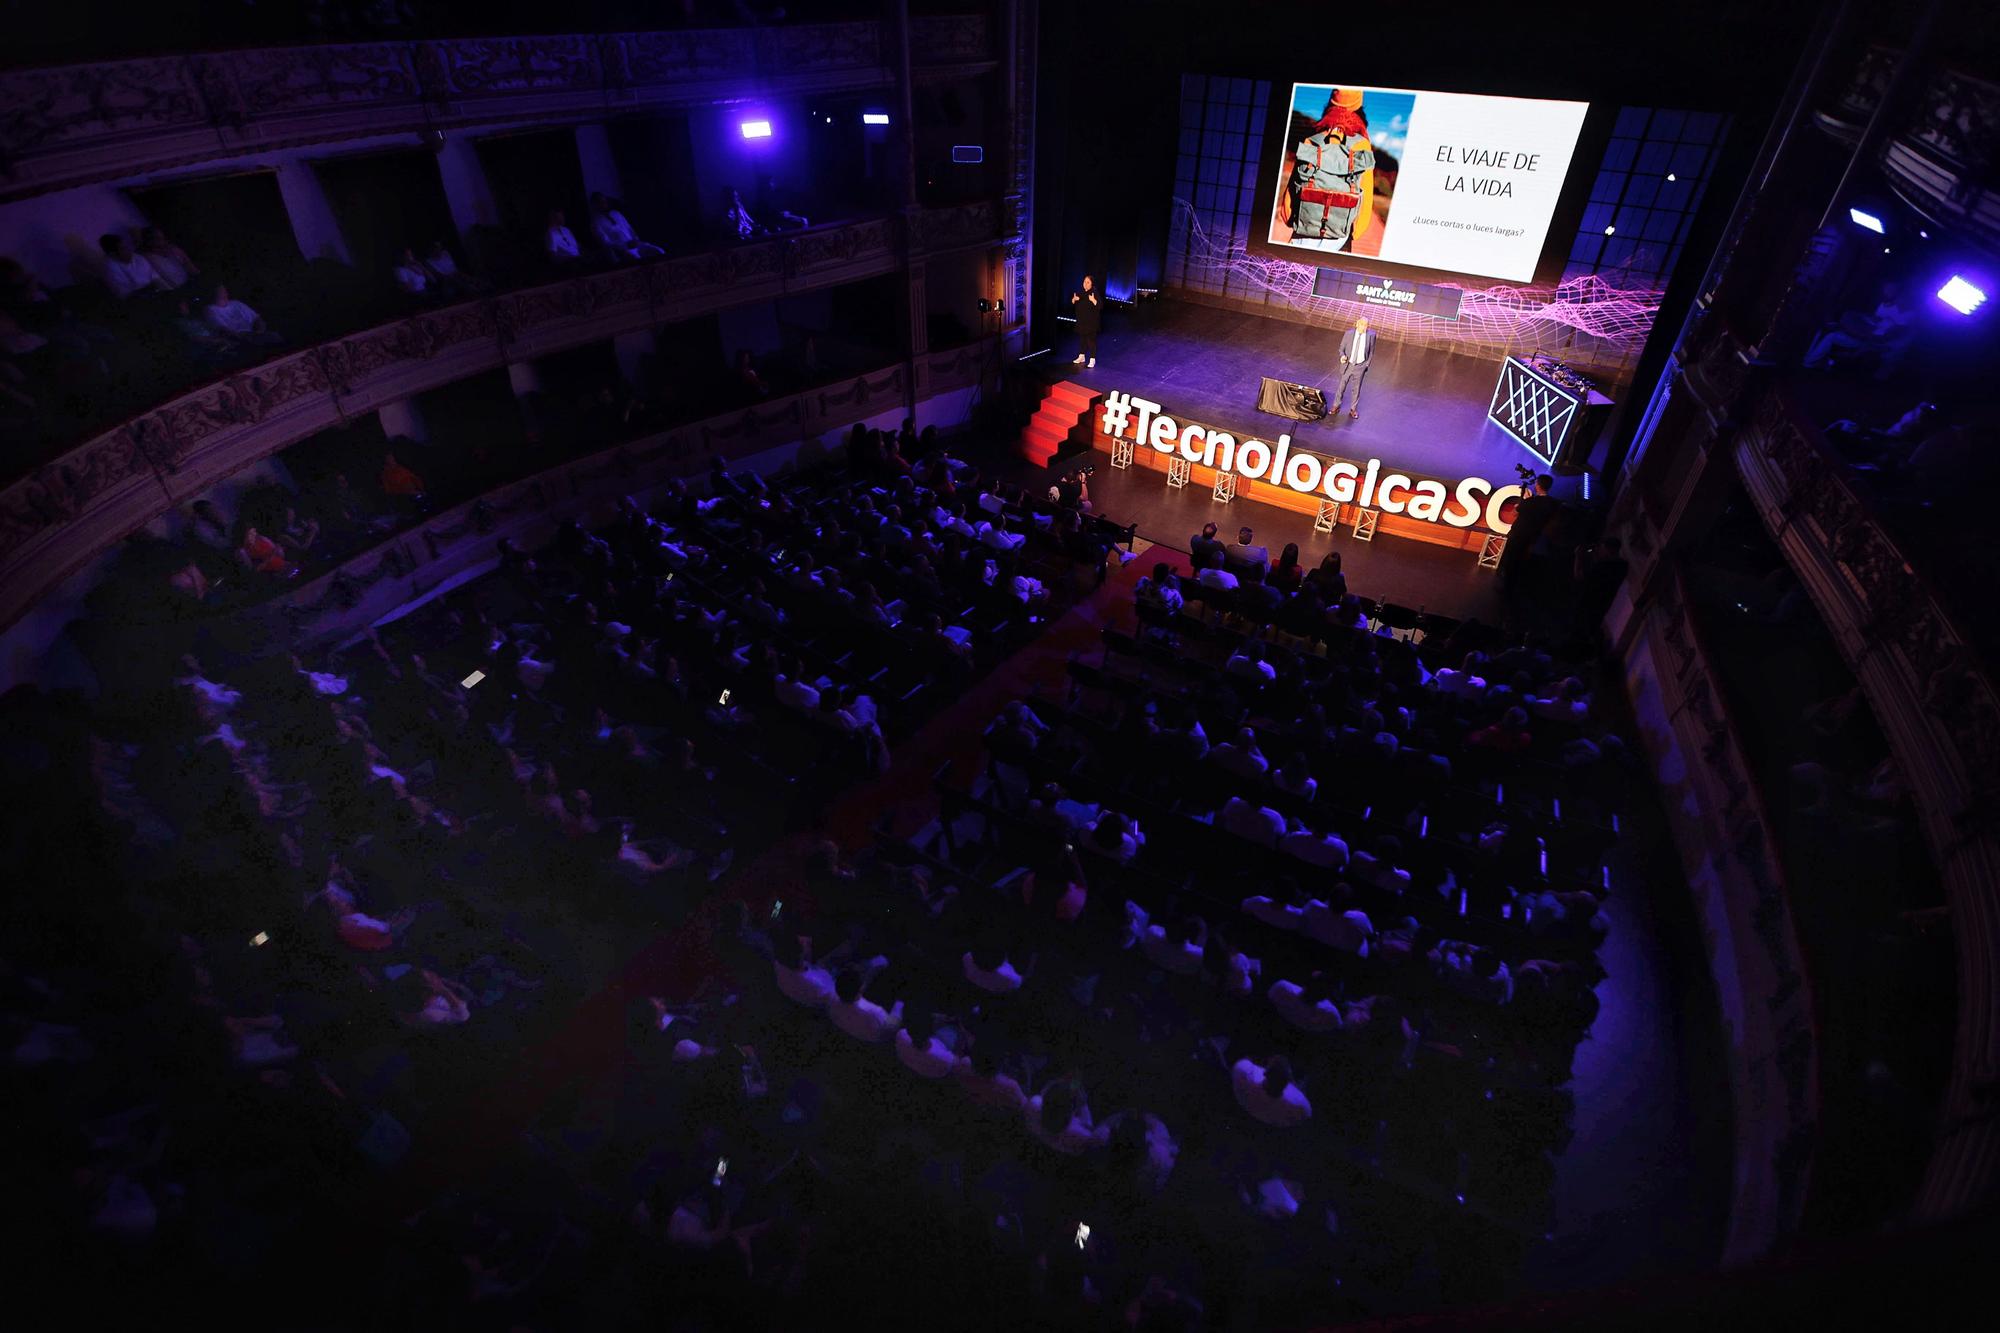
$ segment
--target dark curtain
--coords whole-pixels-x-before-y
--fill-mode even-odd
[[[567,224],[586,248],[591,243],[587,196],[573,129],[563,129],[486,137],[477,140],[477,151],[495,203],[500,231],[504,232],[506,263],[532,268],[543,264],[542,241],[551,209],[563,209]],[[635,217],[634,224],[646,236],[646,225]]]
[[[641,236],[660,245],[671,254],[702,248],[708,243],[708,218],[721,210],[712,200],[706,210],[695,196],[695,172],[687,118],[677,112],[620,118],[607,126],[607,139],[623,183],[622,209]]]
[[[391,273],[404,248],[414,248],[420,255],[435,240],[452,244],[456,233],[434,155],[423,149],[413,149],[318,160],[313,165],[352,257],[358,288],[390,310],[401,306]]]

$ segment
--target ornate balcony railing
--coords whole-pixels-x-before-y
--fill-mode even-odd
[[[1735,462],[1745,486],[1861,686],[1909,787],[1924,835],[1944,883],[1957,950],[1958,1019],[1953,1066],[1936,1147],[1914,1210],[1920,1220],[1949,1217],[2000,1188],[2000,1122],[1990,1112],[1990,1085],[2000,1061],[2000,797],[2000,695],[1981,658],[1872,506],[1850,484],[1846,468],[1780,389],[1763,395],[1735,440]]]
[[[165,510],[198,497],[222,478],[309,435],[391,402],[483,371],[731,306],[891,272],[904,252],[937,253],[998,242],[999,208],[989,200],[912,215],[907,227],[895,219],[877,218],[723,250],[665,259],[439,308],[291,353],[204,385],[92,439],[0,491],[0,629],[10,625],[61,579]],[[915,395],[929,395],[920,363]]]
[[[504,537],[528,546],[548,536],[560,520],[602,510],[629,493],[642,501],[670,481],[702,473],[713,455],[732,460],[824,435],[884,413],[900,413],[910,385],[910,366],[897,363],[845,380],[729,412],[600,451],[488,491],[348,559],[320,576],[249,613],[293,641],[339,640],[475,568],[497,563],[496,543]],[[932,394],[977,384],[991,347],[977,343],[927,356],[915,369]],[[804,450],[795,462],[814,461]]]
[[[1743,752],[1678,570],[1648,606],[1627,657],[1627,688],[1663,788],[1718,988],[1727,1039],[1724,1062],[1736,1116],[1737,1155],[1724,1260],[1738,1263],[1760,1256],[1797,1225],[1805,1197],[1820,1103],[1812,995],[1786,884],[1760,791]]]
[[[512,119],[583,119],[647,107],[696,105],[754,87],[763,96],[883,87],[892,82],[886,29],[875,21],[774,27],[342,44],[154,57],[15,71],[0,75],[0,199],[239,154],[366,135],[438,130]],[[968,67],[995,59],[987,26],[979,15],[920,19],[912,25],[912,60],[919,65]]]

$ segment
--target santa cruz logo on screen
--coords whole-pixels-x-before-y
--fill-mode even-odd
[[[1495,486],[1484,478],[1467,477],[1448,488],[1445,482],[1384,470],[1380,458],[1358,463],[1292,450],[1290,434],[1280,434],[1275,446],[1252,437],[1239,442],[1233,435],[1191,423],[1185,426],[1163,412],[1160,404],[1122,392],[1111,392],[1104,401],[1101,422],[1106,435],[1127,436],[1162,453],[1246,478],[1284,486],[1303,494],[1323,494],[1332,501],[1459,528],[1481,527],[1504,536],[1513,524],[1502,513],[1507,502],[1525,493],[1520,485]]]

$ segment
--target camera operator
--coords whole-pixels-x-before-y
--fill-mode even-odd
[[[1088,490],[1088,479],[1095,471],[1094,466],[1085,466],[1071,470],[1054,484],[1055,501],[1060,507],[1076,509],[1087,514],[1093,512]]]
[[[1524,585],[1533,581],[1532,571],[1537,554],[1536,548],[1556,517],[1561,506],[1550,496],[1554,478],[1546,473],[1533,478],[1526,495],[1520,499],[1498,570],[1499,581],[1504,592],[1511,594],[1534,591]]]

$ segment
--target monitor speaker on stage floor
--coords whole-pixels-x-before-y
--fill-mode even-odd
[[[1298,421],[1318,421],[1326,415],[1326,402],[1322,391],[1314,387],[1263,377],[1257,405],[1259,411]]]

